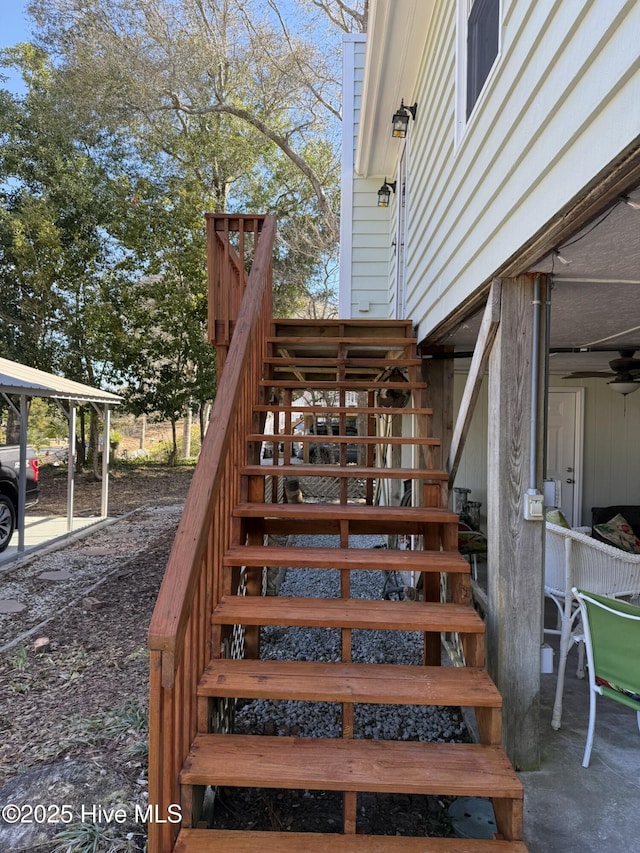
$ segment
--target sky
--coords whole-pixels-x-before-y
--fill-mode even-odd
[[[0,0],[0,48],[10,47],[21,41],[30,40],[30,33],[26,19],[25,9],[27,0]],[[8,75],[10,79],[3,86],[16,94],[24,91],[19,75]],[[7,73],[6,69],[3,73]]]

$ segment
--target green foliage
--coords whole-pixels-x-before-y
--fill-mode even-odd
[[[50,401],[40,398],[34,398],[31,402],[29,413],[27,435],[28,443],[34,446],[38,451],[49,444],[52,439],[64,438],[68,437],[68,422],[58,407]]]
[[[24,43],[3,53],[5,64],[11,62],[20,68],[28,85],[27,94],[20,98],[1,93],[6,109],[0,117],[0,286],[4,297],[0,317],[0,346],[7,357],[92,385],[100,384],[109,360],[109,340],[102,322],[100,279],[110,260],[112,248],[106,235],[109,216],[110,180],[89,147],[98,141],[76,133],[55,100],[55,74],[44,52]]]
[[[279,264],[276,268],[279,311],[284,314],[300,312],[310,297],[306,290],[309,279],[317,279],[337,250],[340,162],[341,32],[365,29],[367,4],[361,0],[347,5],[303,0],[297,3],[228,0],[203,5],[199,0],[171,0],[159,6],[154,0],[105,0],[90,4],[77,0],[33,0],[31,5],[42,41],[60,57],[59,83],[66,108],[81,126],[107,128],[110,134],[126,134],[132,151],[145,162],[154,157],[153,170],[169,168],[198,185],[203,210],[275,212],[280,222]]]
[[[172,173],[163,174],[161,158],[153,182],[150,177],[108,174],[121,147],[111,139],[106,149],[94,135],[91,148],[59,114],[55,93],[51,89],[52,71],[43,54],[24,46],[10,53],[32,84],[23,101],[2,93],[8,109],[0,121],[0,246],[0,282],[5,296],[0,311],[0,345],[3,355],[95,386],[104,377],[126,384],[126,396],[134,413],[146,412],[162,419],[179,417],[190,400],[212,399],[215,386],[215,368],[211,348],[205,344],[206,282],[202,196],[197,181]],[[47,432],[40,424],[36,443],[40,444]]]
[[[332,316],[339,200],[340,30],[364,29],[363,2],[337,6],[328,0],[301,0],[296,4],[232,0],[204,5],[197,0],[94,0],[31,0],[37,45],[23,44],[0,52],[0,66],[18,67],[27,86],[24,98],[0,92],[0,354],[93,385],[121,388],[131,412],[176,422],[190,406],[195,410],[215,396],[215,359],[206,339],[206,259],[203,211],[275,212],[280,223],[274,269],[275,314]],[[172,455],[177,456],[177,439],[174,433]]]

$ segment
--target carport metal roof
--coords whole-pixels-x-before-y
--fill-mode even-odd
[[[47,397],[70,401],[83,402],[112,405],[118,405],[123,398],[115,394],[98,389],[37,369],[26,366],[0,357],[0,393],[11,394],[23,394],[27,396]]]
[[[27,398],[42,397],[54,399],[63,410],[63,403],[68,403],[68,411],[64,410],[69,422],[69,440],[67,508],[67,525],[69,533],[73,528],[74,463],[75,451],[76,409],[77,403],[88,403],[95,407],[103,406],[104,435],[103,440],[101,516],[106,516],[108,505],[108,486],[110,407],[121,403],[122,398],[118,395],[98,389],[34,368],[0,357],[0,393],[20,418],[20,467],[17,529],[19,538],[18,552],[24,551],[24,530],[26,483],[27,421],[28,415]],[[20,396],[19,410],[8,395]]]

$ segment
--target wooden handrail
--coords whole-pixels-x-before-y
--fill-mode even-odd
[[[224,369],[219,379],[217,396],[149,628],[148,644],[150,651],[149,772],[149,803],[158,807],[160,814],[166,814],[169,804],[179,802],[178,774],[198,727],[196,688],[212,652],[211,614],[220,597],[222,586],[222,558],[230,543],[232,509],[239,501],[239,467],[247,461],[246,436],[255,431],[252,408],[258,401],[259,383],[271,326],[271,262],[276,226],[274,217],[226,217],[219,215],[208,219],[208,253],[210,264],[226,263],[237,270],[237,259],[244,257],[244,224],[255,237],[253,262],[239,301],[223,300],[226,327],[232,336],[224,346]],[[172,824],[149,824],[149,853],[165,853],[172,850],[178,827]],[[238,253],[230,246],[218,252],[220,240],[228,239],[234,225],[240,228]],[[220,285],[230,277],[217,266],[209,273]],[[215,239],[217,247],[215,251],[210,246]]]

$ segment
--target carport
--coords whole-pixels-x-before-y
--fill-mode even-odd
[[[67,418],[69,430],[68,483],[67,488],[67,532],[72,532],[73,526],[76,433],[76,416],[78,404],[89,403],[103,419],[103,436],[101,517],[106,517],[108,513],[109,440],[111,407],[121,404],[122,397],[59,376],[5,359],[0,357],[0,394],[20,421],[20,461],[17,529],[18,533],[18,553],[25,550],[25,510],[27,443],[27,425],[30,400],[34,397],[50,398],[55,402]]]

